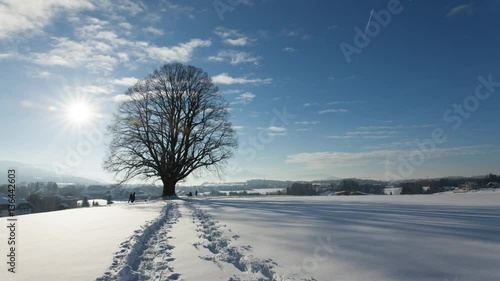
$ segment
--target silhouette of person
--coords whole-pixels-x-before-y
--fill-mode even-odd
[[[133,191],[132,198],[131,202],[133,203],[135,201],[136,197],[136,193],[134,192]]]
[[[129,198],[128,203],[133,202],[133,198],[134,194],[131,192],[129,196]]]
[[[187,196],[190,197],[194,196],[193,195],[192,192],[189,192]]]
[[[195,196],[197,197],[198,193],[197,189],[195,192]]]

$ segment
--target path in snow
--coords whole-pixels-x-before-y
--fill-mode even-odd
[[[128,281],[151,280],[176,280],[179,274],[173,272],[173,268],[169,266],[169,262],[173,260],[171,253],[173,246],[168,244],[169,233],[173,225],[177,222],[180,215],[178,209],[178,204],[173,202],[168,202],[162,211],[159,217],[151,222],[140,230],[136,230],[134,235],[121,244],[120,251],[115,254],[111,268],[101,278],[97,278],[97,281],[120,280]]]
[[[216,280],[239,281],[277,281],[308,280],[312,281],[315,279],[296,279],[291,276],[284,276],[275,272],[279,265],[271,259],[261,259],[252,255],[252,247],[248,245],[236,245],[239,236],[217,221],[210,215],[196,206],[196,201],[182,201],[169,201],[162,211],[159,217],[140,230],[136,230],[131,237],[121,244],[121,250],[115,254],[113,263],[108,271],[96,281],[107,281],[116,280],[133,281],[154,280],[158,281],[169,280]]]
[[[212,262],[227,273],[228,266],[233,269],[233,275],[229,277],[228,281],[261,280],[280,281],[295,280],[314,281],[314,279],[296,279],[291,276],[284,276],[275,272],[279,265],[271,259],[261,259],[252,255],[252,246],[248,245],[240,246],[233,245],[235,241],[239,239],[239,235],[235,234],[224,225],[222,225],[206,212],[195,206],[191,203],[185,203],[192,213],[193,220],[197,225],[197,230],[200,241],[194,245],[198,248],[202,247],[209,250],[209,254],[200,257],[201,259]]]

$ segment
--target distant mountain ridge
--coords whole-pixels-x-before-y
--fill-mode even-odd
[[[68,175],[64,175],[60,177],[54,172],[48,169],[38,168],[33,165],[19,162],[11,161],[6,161],[2,160],[0,163],[0,175],[5,175],[0,178],[0,184],[7,184],[7,178],[6,174],[8,169],[16,168],[16,177],[18,183],[27,182],[34,182],[39,181],[44,182],[75,183],[73,184],[91,185],[98,184],[101,182],[83,177],[72,176]]]

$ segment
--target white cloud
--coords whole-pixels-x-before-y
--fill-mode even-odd
[[[407,158],[414,153],[424,153],[419,150],[391,150],[377,150],[365,152],[327,152],[303,153],[288,155],[285,163],[296,164],[301,164],[310,169],[339,168],[357,166],[380,165],[378,166],[392,165],[402,156]],[[464,155],[475,155],[485,153],[491,149],[491,146],[466,146],[436,149],[431,153],[426,155],[425,160]]]
[[[190,61],[194,52],[197,48],[210,46],[212,42],[199,39],[193,39],[185,43],[182,43],[172,47],[159,47],[140,41],[129,41],[120,37],[111,31],[99,31],[99,28],[95,28],[93,32],[83,29],[79,29],[81,38],[77,41],[66,38],[51,38],[54,42],[54,48],[46,53],[34,53],[32,61],[36,64],[54,66],[61,66],[73,68],[84,66],[95,72],[111,73],[118,62],[128,62],[132,57],[141,61],[148,60],[158,60],[166,63],[173,62],[186,62]]]
[[[452,9],[448,12],[447,17],[459,16],[458,15],[466,14],[470,15],[474,13],[474,9],[472,4],[463,4],[452,8]]]
[[[292,47],[287,47],[285,48],[281,51],[288,52],[295,52],[298,50]]]
[[[326,109],[328,110],[323,110],[318,112],[319,114],[334,113],[342,113],[349,112],[349,110],[345,109]]]
[[[290,37],[294,37],[299,36],[299,32],[297,31],[283,30],[283,34],[286,36]]]
[[[131,96],[129,95],[122,94],[118,94],[113,97],[113,101],[118,102],[123,102],[132,100]]]
[[[115,79],[111,80],[111,83],[116,85],[123,86],[128,86],[126,87],[132,86],[138,82],[140,80],[134,77],[124,77],[120,79]]]
[[[383,126],[367,126],[359,127],[360,130],[400,130],[411,129],[430,128],[435,127],[435,125],[433,124],[424,124],[420,125],[403,125]]]
[[[312,37],[301,30],[294,30],[284,29],[280,32],[281,34],[281,35],[289,37],[299,37],[304,40],[308,40]]]
[[[13,57],[14,55],[10,53],[0,53],[0,60],[3,59],[7,59]]]
[[[147,48],[147,53],[150,58],[162,61],[163,62],[185,62],[190,61],[193,53],[196,48],[203,47],[208,47],[211,45],[211,41],[207,40],[197,39],[191,39],[189,42],[183,43],[173,47],[160,47],[152,46]]]
[[[84,66],[96,71],[111,72],[117,60],[112,54],[109,54],[112,49],[109,45],[101,42],[93,42],[97,44],[94,44],[90,41],[79,42],[71,40],[67,38],[52,38],[55,43],[53,49],[46,53],[33,53],[33,62],[36,64],[54,66],[63,66],[73,68]]]
[[[242,92],[242,90],[225,90],[220,93],[225,94],[229,94],[227,95],[233,94],[237,94]]]
[[[223,42],[230,45],[235,46],[246,46],[255,41],[257,39],[251,38],[236,30],[224,28],[225,27],[217,27],[214,32],[216,35],[223,39],[224,39]]]
[[[253,56],[249,53],[241,51],[229,50],[223,50],[225,51],[221,51],[216,55],[218,56],[212,56],[208,58],[211,61],[215,61],[220,62],[225,60],[228,59],[231,64],[235,65],[245,63],[249,63],[258,64],[260,57],[254,56]]]
[[[236,97],[232,104],[247,104],[251,102],[255,97],[255,94],[248,92],[246,92]]]
[[[95,3],[101,10],[105,10],[109,14],[115,15],[120,17],[124,12],[130,15],[135,16],[145,11],[148,8],[139,0],[114,0],[112,1],[95,1]],[[71,0],[66,0],[69,1]]]
[[[248,37],[240,37],[242,38],[230,39],[226,39],[223,41],[227,44],[234,46],[244,46],[248,45],[251,41]]]
[[[326,138],[333,139],[351,139],[355,137],[353,136],[347,136],[331,135],[333,136],[329,136]]]
[[[274,137],[283,137],[287,136],[287,133],[285,132],[282,133],[268,132],[268,135]]]
[[[344,135],[335,135],[329,136],[326,138],[335,139],[355,139],[353,138],[362,139],[382,139],[393,138],[397,132],[395,131],[355,131],[351,132],[348,132]]]
[[[269,136],[276,137],[282,137],[287,136],[287,129],[283,127],[273,126],[272,126],[265,128],[259,127],[256,129],[265,131]]]
[[[271,78],[261,79],[259,78],[251,79],[244,77],[234,78],[230,76],[226,73],[223,73],[212,77],[213,82],[215,83],[227,85],[240,84],[268,84],[272,83],[272,79]]]
[[[119,27],[129,30],[133,28],[133,27],[130,23],[126,22],[122,22],[118,24]]]
[[[319,121],[301,121],[299,122],[295,122],[295,124],[300,125],[314,125],[319,124]]]
[[[36,78],[50,78],[52,75],[52,73],[48,71],[44,71],[39,69],[34,69],[33,71],[29,71],[28,74],[30,76]]]
[[[40,33],[45,26],[49,24],[55,15],[61,12],[71,12],[80,10],[91,9],[94,7],[90,0],[12,0],[3,0],[0,6],[0,40],[20,33],[28,33],[32,32],[36,33]]]
[[[217,27],[214,32],[215,34],[224,39],[231,37],[243,37],[244,35],[236,30],[224,28],[225,27]]]
[[[114,92],[114,88],[110,85],[88,85],[84,86],[68,86],[64,87],[65,92],[73,94],[77,94],[79,96],[86,96],[90,95],[94,96],[103,95],[108,95],[113,93]]]
[[[176,16],[180,16],[185,17],[186,14],[190,19],[194,19],[195,17],[195,13],[198,12],[194,7],[188,6],[183,5],[175,3],[176,4],[169,2],[171,1],[162,1],[161,4],[164,8],[161,9],[161,12],[170,12],[170,15]]]
[[[144,31],[155,36],[160,36],[164,34],[163,30],[157,28],[151,27],[153,26],[148,26],[148,27],[141,29]]]
[[[273,132],[280,133],[288,131],[285,129],[287,128],[282,127],[272,126],[268,128],[268,130]]]
[[[347,135],[392,135],[396,134],[396,131],[355,131],[351,132],[347,132]]]
[[[364,103],[361,101],[336,101],[332,102],[328,102],[328,105],[332,105],[345,104],[353,104]]]

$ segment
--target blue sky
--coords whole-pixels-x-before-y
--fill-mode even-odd
[[[0,159],[29,163],[64,174],[80,175],[111,182],[113,176],[102,171],[101,164],[109,140],[103,133],[127,87],[165,63],[180,62],[201,67],[210,74],[231,106],[231,119],[238,133],[240,146],[221,179],[202,173],[187,183],[211,181],[239,181],[254,178],[302,180],[324,179],[332,176],[387,179],[480,175],[500,171],[500,135],[498,131],[500,90],[500,39],[498,35],[500,4],[496,1],[279,1],[275,0],[213,1],[113,1],[69,0],[27,1],[0,0],[0,68],[2,93],[0,97]]]

